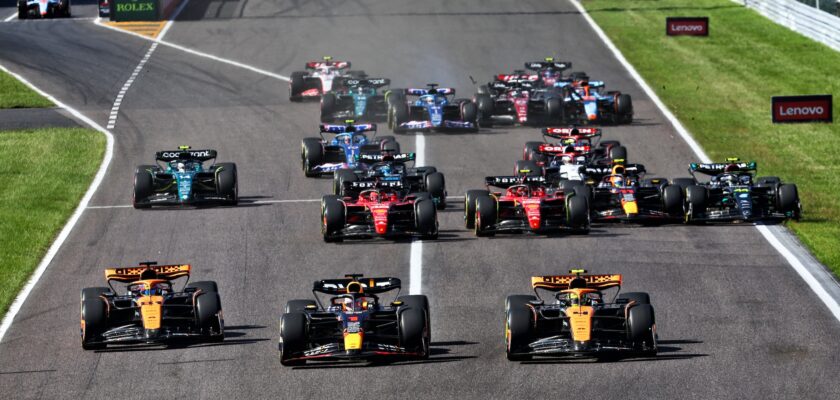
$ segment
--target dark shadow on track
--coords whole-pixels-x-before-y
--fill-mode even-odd
[[[600,357],[571,357],[573,356],[558,358],[539,358],[534,360],[521,362],[521,364],[565,364],[588,363],[612,363],[635,362],[649,362],[673,360],[686,360],[696,358],[709,356],[708,354],[698,353],[690,353],[682,352],[683,348],[674,345],[681,344],[702,344],[703,342],[699,340],[689,339],[676,339],[674,340],[662,340],[658,341],[658,355],[651,357],[641,357],[630,354],[624,355],[617,353],[609,355],[604,355]]]
[[[428,364],[454,362],[463,360],[477,358],[474,356],[444,356],[450,353],[448,346],[458,346],[479,344],[478,342],[458,341],[452,341],[448,342],[432,342],[430,345],[430,354],[429,359],[423,360],[387,359],[352,361],[334,361],[312,362],[308,365],[296,367],[293,369],[320,369],[343,368],[358,368],[381,367],[420,364]]]

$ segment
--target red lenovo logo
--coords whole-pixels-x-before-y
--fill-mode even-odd
[[[778,96],[772,98],[772,118],[774,123],[795,122],[833,122],[832,95],[820,95],[818,96]]]
[[[666,34],[669,36],[685,35],[698,36],[708,36],[709,32],[709,21],[708,17],[666,17]]]

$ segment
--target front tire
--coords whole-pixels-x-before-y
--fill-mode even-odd
[[[290,313],[285,313],[281,316],[280,327],[280,336],[281,340],[279,348],[280,352],[280,361],[282,366],[295,366],[304,365],[306,361],[293,359],[297,354],[305,350],[308,346],[307,323],[307,319],[305,314],[298,312],[292,312]]]
[[[479,197],[489,197],[491,193],[487,190],[468,190],[465,195],[465,204],[464,208],[465,212],[465,225],[466,229],[474,229],[475,225],[476,205],[476,199]]]
[[[529,295],[511,295],[506,298],[506,324],[505,328],[506,342],[506,356],[509,361],[527,361],[532,359],[532,355],[515,354],[526,350],[532,335],[532,326],[531,322],[533,318],[532,312],[528,305],[528,302],[537,298]]]
[[[345,204],[335,196],[323,196],[322,203],[322,232],[325,243],[326,242],[340,241],[340,238],[336,238],[336,235],[344,228],[345,222]]]
[[[495,234],[491,230],[496,223],[498,208],[498,204],[495,198],[488,196],[483,196],[476,199],[474,228],[476,236],[481,237],[493,236]]]
[[[320,140],[316,138],[304,138],[302,141],[301,157],[302,169],[306,177],[315,177],[321,174],[313,169],[318,166],[322,165],[324,161],[324,151]]]

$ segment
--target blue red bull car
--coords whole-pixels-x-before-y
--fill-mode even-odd
[[[307,177],[315,177],[327,174],[331,175],[336,171],[342,169],[355,169],[359,164],[359,156],[364,155],[378,155],[384,150],[393,153],[400,153],[400,146],[393,136],[376,137],[377,124],[356,124],[349,119],[345,125],[320,124],[320,138],[311,137],[303,139],[301,151],[302,167],[303,171]],[[374,137],[370,138],[364,133],[374,131]],[[336,135],[330,139],[326,138],[325,134]]]
[[[453,99],[456,90],[452,88],[439,88],[437,84],[428,84],[426,88],[410,88],[403,91],[393,90],[386,99],[389,107],[388,123],[390,128],[395,132],[443,130],[457,130],[478,131],[476,104],[467,99]],[[407,100],[407,96],[414,96],[417,100]]]
[[[17,5],[19,19],[38,18],[47,18],[62,17],[69,18],[71,15],[71,7],[70,0],[18,0]]]

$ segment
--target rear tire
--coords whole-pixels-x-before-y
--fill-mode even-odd
[[[776,205],[778,210],[785,213],[790,212],[796,213],[798,210],[799,199],[797,186],[794,184],[783,184],[778,188],[777,195],[777,200]]]
[[[333,122],[336,109],[337,97],[332,93],[327,93],[321,96],[320,111],[320,116],[321,122],[326,123]]]
[[[678,178],[675,178],[671,180],[671,185],[677,186],[684,190],[688,187],[691,186],[696,185],[696,182],[694,178],[682,177]]]
[[[544,144],[543,142],[534,141],[530,141],[525,144],[523,151],[523,160],[529,160],[537,162],[545,161],[545,158],[539,151],[540,146]]]
[[[415,212],[415,217],[416,231],[420,234],[422,239],[435,240],[438,236],[437,217],[435,205],[433,201],[431,199],[427,200],[422,200],[415,202],[414,206]]]
[[[624,160],[625,164],[627,161],[627,150],[625,146],[619,146],[614,146],[609,149],[609,156],[612,161],[619,160]]]
[[[546,109],[547,123],[550,124],[559,123],[563,123],[565,119],[563,105],[560,99],[555,98],[551,98],[546,100],[545,105]]]
[[[533,176],[542,176],[543,172],[542,168],[535,161],[529,160],[516,160],[515,164],[515,168],[514,175],[518,176],[522,176],[522,175],[530,177]]]
[[[669,216],[677,218],[684,216],[685,214],[684,206],[685,202],[683,189],[678,186],[672,185],[668,185],[663,188],[662,191],[663,206],[664,210]]]
[[[17,5],[18,9],[18,18],[22,20],[28,18],[28,12],[27,5],[25,0],[19,0]]]
[[[345,193],[344,182],[354,182],[358,180],[358,178],[353,170],[349,169],[339,169],[334,172],[333,181],[333,193],[337,196],[344,197]]]
[[[282,366],[297,366],[306,364],[306,360],[292,360],[293,357],[304,350],[308,347],[307,320],[305,314],[296,312],[286,313],[281,316],[280,327],[280,334],[281,342],[279,347],[280,353],[280,361]]]
[[[110,288],[106,287],[93,287],[87,288],[82,289],[81,294],[81,302],[84,302],[89,299],[100,299],[100,295],[111,292]]]
[[[304,138],[302,141],[301,157],[302,169],[306,177],[315,177],[320,175],[320,173],[312,169],[323,164],[324,162],[324,151],[320,139],[316,138]]]
[[[141,170],[139,167],[135,174],[133,200],[133,207],[136,209],[150,208],[152,206],[147,199],[153,194],[153,180],[152,173],[146,170]]]
[[[317,304],[314,300],[304,299],[297,299],[295,300],[291,300],[286,303],[284,310],[285,313],[304,313],[308,306],[317,305]]]
[[[632,100],[629,94],[620,94],[615,98],[616,106],[617,123],[624,124],[628,124],[632,123],[633,117],[633,111]]]
[[[238,205],[238,177],[237,168],[235,163],[218,163],[216,171],[216,185],[217,195],[229,198],[225,202],[225,204],[232,205]]]
[[[198,327],[207,340],[214,341],[223,341],[224,337],[224,323],[222,317],[222,310],[220,297],[218,292],[205,292],[198,295],[195,305],[195,314],[197,318]]]
[[[495,112],[495,103],[489,94],[483,93],[476,94],[475,101],[478,121],[480,122],[482,126],[492,126],[492,117]]]
[[[629,300],[634,301],[640,304],[651,304],[649,294],[645,292],[629,292],[625,293],[620,293],[616,299],[625,299]]]
[[[429,302],[427,296],[423,295],[408,295],[398,297],[397,300],[403,302],[403,307],[422,310],[425,315],[426,324],[423,335],[423,353],[420,358],[423,359],[427,359],[429,355],[429,348],[431,341],[431,334],[432,330],[431,323]]]
[[[425,189],[432,197],[436,202],[436,207],[439,211],[445,209],[446,205],[446,201],[445,178],[443,174],[439,172],[433,172],[425,176]]]
[[[655,316],[653,307],[649,304],[641,304],[630,307],[628,312],[627,323],[628,340],[637,350],[644,351],[644,355],[652,356],[656,354],[655,325]]]
[[[687,222],[694,222],[698,217],[706,212],[707,193],[706,188],[698,185],[687,186],[685,193],[686,193],[686,202],[688,206],[685,216]]]
[[[217,283],[214,281],[200,281],[196,282],[193,282],[186,285],[186,288],[193,288],[201,290],[204,293],[213,292],[217,293],[219,292]]]
[[[498,205],[496,199],[490,196],[481,196],[476,199],[474,229],[476,236],[481,237],[493,236],[495,233],[489,231],[496,223],[498,209]]]
[[[465,197],[465,207],[464,205],[465,215],[464,217],[465,221],[465,227],[468,229],[475,229],[475,217],[476,199],[479,197],[489,197],[491,193],[487,190],[467,190]]]
[[[575,195],[567,198],[567,223],[569,227],[580,233],[588,233],[590,228],[589,223],[589,202],[587,197],[575,194]]]

